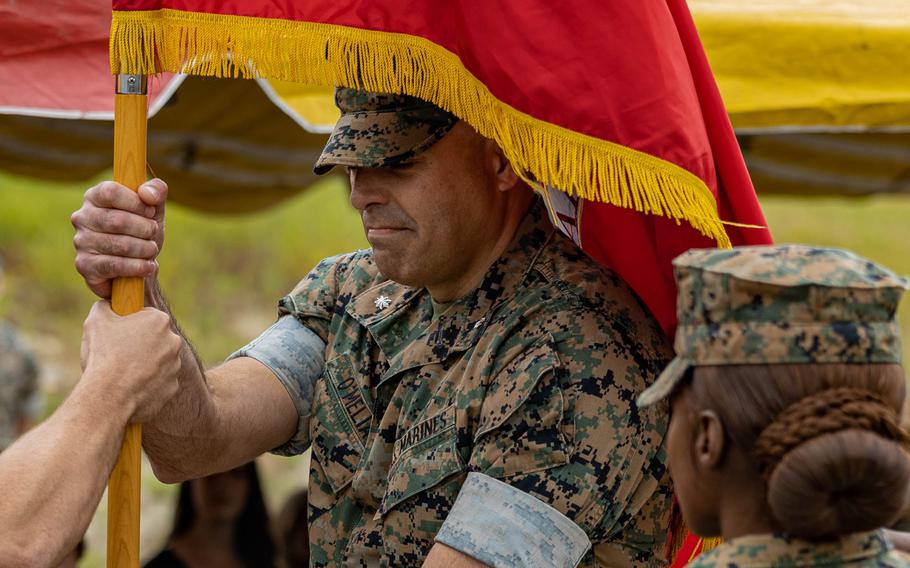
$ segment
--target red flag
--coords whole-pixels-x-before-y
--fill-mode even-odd
[[[386,0],[310,0],[306,2],[275,2],[271,0],[114,0],[110,60],[113,73],[179,72],[213,76],[259,77],[408,94],[428,100],[456,115],[499,144],[521,175],[545,193],[556,223],[598,261],[616,270],[638,293],[671,336],[675,325],[675,288],[670,260],[688,248],[768,243],[772,242],[718,91],[684,0],[573,0],[566,2],[503,0],[498,2]],[[701,545],[689,538],[687,551]]]
[[[716,87],[684,0],[578,0],[566,3],[507,0],[500,2],[416,2],[412,0],[314,0],[296,3],[261,0],[114,0],[110,58],[114,73],[184,72],[199,75],[261,77],[410,94],[429,100],[459,116],[484,135],[497,141],[525,178],[565,193],[570,199],[549,199],[562,223],[590,255],[619,272],[640,295],[670,334],[675,324],[675,292],[669,260],[690,247],[770,243],[768,230],[725,226],[720,221],[765,226],[764,221]]]

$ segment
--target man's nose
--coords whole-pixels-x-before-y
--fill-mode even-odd
[[[350,197],[350,202],[355,209],[362,211],[373,205],[385,203],[386,198],[375,172],[372,168],[350,168],[349,173],[351,190]]]

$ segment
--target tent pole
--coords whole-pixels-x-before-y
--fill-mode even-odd
[[[119,456],[110,478],[108,491],[107,564],[108,568],[139,568],[139,552],[140,484],[141,478],[141,424],[128,424]],[[114,180],[135,191],[146,179],[147,109],[147,77],[143,75],[116,75],[114,143]],[[119,278],[114,281],[112,289],[112,308],[119,316],[139,312],[144,306],[144,284],[142,278]]]

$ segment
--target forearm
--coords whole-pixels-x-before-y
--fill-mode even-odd
[[[167,314],[170,318],[172,331],[176,334],[183,338],[186,348],[182,369],[184,374],[193,376],[197,374],[204,376],[205,369],[200,357],[186,335],[180,327],[168,303],[161,290],[157,277],[154,275],[146,278],[144,287],[145,301],[145,306],[155,308]]]
[[[143,445],[160,480],[171,483],[233,468],[287,442],[298,428],[299,414],[294,401],[273,368],[251,357],[241,356],[206,372],[172,316],[171,321],[172,330],[184,337],[184,347],[181,351],[182,362],[179,392],[147,427]],[[312,382],[321,374],[324,345],[314,333],[303,330],[295,331],[310,335],[297,337],[293,342],[299,349],[298,358],[286,363],[305,370],[308,392],[299,392],[294,398],[312,401]],[[150,286],[151,299],[159,309],[166,310],[167,306],[156,286]]]
[[[145,301],[147,306],[156,308],[168,314],[171,320],[171,329],[183,339],[184,345],[181,351],[181,374],[175,378],[179,385],[178,393],[162,410],[153,421],[145,425],[143,431],[143,446],[158,477],[164,482],[176,482],[208,473],[217,457],[221,454],[221,445],[217,435],[217,408],[207,381],[204,368],[192,345],[180,328],[160,288],[156,278],[148,277],[145,283]]]
[[[72,394],[48,420],[28,433],[0,456],[0,485],[5,493],[0,505],[0,566],[56,566],[78,543],[88,526],[100,500],[119,451],[129,412],[125,404],[111,400],[105,393],[93,393],[77,384]]]
[[[298,416],[294,404],[285,389],[268,368],[255,360],[246,357],[232,360],[205,373],[181,373],[179,391],[149,424],[144,425],[143,444],[157,477],[167,483],[174,483],[237,467],[289,440],[297,428]],[[183,349],[184,368],[196,368],[185,361],[194,355]]]
[[[157,477],[167,483],[174,483],[204,475],[217,470],[224,443],[218,436],[218,413],[213,394],[201,369],[195,365],[195,355],[186,347],[181,350],[182,372],[176,379],[179,386],[177,394],[167,403],[151,422],[143,425],[143,447],[148,456]]]
[[[441,543],[435,543],[423,564],[423,568],[485,568],[487,565],[471,557]]]

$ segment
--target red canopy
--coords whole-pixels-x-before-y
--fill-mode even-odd
[[[228,81],[163,73],[150,78],[148,156],[149,169],[172,184],[171,200],[206,211],[240,213],[268,207],[294,195],[317,180],[311,169],[337,116],[329,88],[313,89],[291,84],[277,84],[264,81]],[[0,3],[0,169],[10,173],[51,180],[72,181],[89,180],[112,166],[114,99],[109,64],[110,4],[104,0],[48,0],[40,2]]]
[[[0,113],[65,118],[113,119],[113,79],[97,80],[111,75],[107,58],[111,12],[108,4],[82,0],[45,0],[41,2],[21,2],[0,4]],[[172,84],[173,75],[165,73],[150,85],[150,99],[153,109],[162,91]]]

